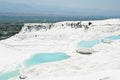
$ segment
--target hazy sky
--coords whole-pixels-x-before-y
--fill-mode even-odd
[[[47,12],[47,10],[50,11],[49,9],[51,9],[51,11],[55,11],[55,10],[57,11],[61,10],[65,11],[63,10],[67,11],[67,10],[72,12],[73,10],[73,12],[78,10],[79,12],[79,9],[81,13],[83,9],[83,13],[85,8],[85,10],[94,10],[93,11],[93,13],[98,11],[95,10],[102,10],[100,11],[101,13],[105,11],[111,14],[112,16],[112,12],[114,16],[115,14],[120,12],[120,0],[0,0],[0,6],[1,4],[0,8],[1,6],[0,10],[4,12],[5,11],[7,12],[7,8],[8,8],[12,7],[10,8],[15,8],[16,6],[16,10],[17,12],[17,8],[23,7],[23,10],[20,12],[24,12],[27,9],[36,9],[36,13],[38,9],[39,11],[40,9],[41,8],[44,12],[44,8]],[[8,7],[4,7],[7,5]],[[10,9],[8,11],[9,13],[10,11]],[[12,10],[14,11],[13,9],[11,9],[12,12]],[[26,9],[25,7],[26,4]],[[52,10],[53,8],[54,10]],[[88,12],[90,11],[86,11]],[[32,10],[31,11],[32,13]]]

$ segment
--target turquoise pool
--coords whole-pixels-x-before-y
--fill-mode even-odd
[[[20,75],[19,70],[15,70],[13,71],[2,73],[0,73],[0,80],[9,80],[9,79],[19,75],[19,73]]]
[[[79,46],[87,48],[90,48],[96,45],[101,43],[101,40],[91,40],[89,41],[82,41],[78,43]],[[109,36],[104,38],[104,39],[113,40],[119,40],[120,38],[120,36],[113,35],[115,36]]]
[[[64,53],[39,53],[41,54],[36,54],[34,55],[24,62],[25,65],[27,66],[31,66],[36,65],[42,63],[48,62],[57,61],[63,60],[68,58],[71,56],[69,56]]]
[[[64,53],[57,52],[59,53],[44,53],[36,54],[34,55],[24,62],[25,65],[29,67],[29,66],[33,66],[41,63],[49,62],[63,60],[68,58],[71,56],[69,56]],[[0,80],[9,80],[9,79],[20,75],[19,70],[20,69],[16,69],[16,70],[3,73],[0,73]],[[19,68],[20,68],[20,67],[19,66]]]
[[[114,40],[119,40],[120,38],[120,36],[114,36],[116,35],[112,36],[105,37],[105,39]]]
[[[79,45],[86,48],[90,48],[96,45],[101,43],[101,40],[91,40],[89,41],[82,41],[78,43]]]

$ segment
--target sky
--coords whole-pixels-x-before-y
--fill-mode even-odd
[[[33,13],[50,14],[66,14],[70,15],[68,14],[81,15],[101,15],[120,16],[119,14],[120,12],[120,0],[0,0],[0,12],[10,12],[27,13]]]

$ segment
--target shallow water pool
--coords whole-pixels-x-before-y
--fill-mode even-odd
[[[70,57],[71,56],[69,56],[64,53],[38,53],[40,54],[36,54],[34,55],[24,62],[25,65],[28,66],[33,66],[38,64],[47,62],[58,61],[66,59]]]
[[[87,48],[90,48],[96,45],[101,43],[101,40],[89,40],[87,41],[82,41],[78,43],[79,46]],[[120,38],[120,36],[113,35],[113,36],[104,37],[103,39],[112,40],[119,40]]]
[[[29,67],[29,66],[33,66],[41,63],[49,62],[63,60],[68,58],[71,57],[65,54],[66,53],[62,53],[58,52],[60,53],[42,53],[36,54],[34,55],[24,62],[25,65]],[[20,75],[19,69],[16,69],[16,70],[3,73],[0,73],[0,80],[9,80],[9,79]]]
[[[120,36],[113,35],[115,36],[111,36],[105,37],[105,39],[114,40],[119,40],[120,38]]]
[[[15,70],[13,71],[6,72],[4,73],[0,73],[0,80],[9,80],[9,79],[19,75],[19,73],[20,75],[19,70]]]
[[[101,43],[101,40],[92,40],[88,41],[82,41],[78,43],[80,47],[81,46],[86,48],[90,48],[96,45]]]

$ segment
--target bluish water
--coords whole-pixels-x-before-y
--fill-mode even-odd
[[[101,40],[92,40],[88,41],[82,41],[78,43],[79,45],[79,46],[87,48],[90,48],[96,45],[101,43]],[[115,36],[109,36],[104,38],[104,39],[113,40],[119,40],[120,38],[120,36],[113,35]]]
[[[64,53],[39,53],[41,54],[36,54],[34,55],[29,59],[24,62],[26,66],[32,66],[42,63],[56,61],[63,60],[68,58],[71,56],[69,56]],[[9,79],[20,75],[19,70],[20,69],[16,69],[16,70],[8,72],[2,73],[0,73],[0,80],[9,80]]]
[[[2,73],[0,73],[0,80],[9,80],[9,79],[19,75],[19,73],[20,75],[19,70],[15,70],[13,71]]]
[[[79,42],[79,45],[86,48],[90,48],[96,45],[101,43],[101,41],[99,40],[92,40],[88,41],[83,41]]]
[[[109,40],[119,40],[120,38],[120,36],[116,36],[114,35],[115,36],[112,36],[104,37]]]
[[[36,65],[42,63],[56,61],[63,60],[68,58],[71,56],[69,56],[64,53],[39,53],[41,54],[36,54],[34,55],[29,59],[24,62],[25,65],[27,66],[31,66]]]

